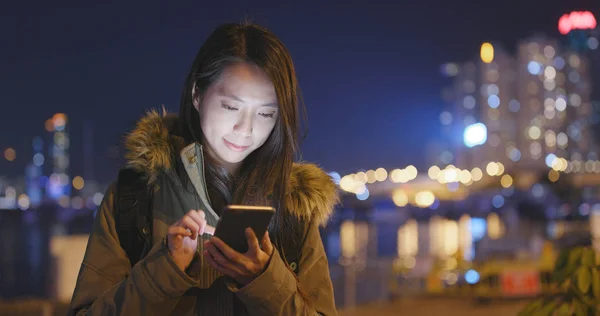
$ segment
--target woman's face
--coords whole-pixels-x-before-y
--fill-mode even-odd
[[[208,88],[202,98],[194,97],[194,105],[200,115],[200,123],[205,140],[205,144],[211,156],[231,172],[235,173],[245,158],[256,149],[263,145],[271,133],[276,123],[278,112],[278,102],[274,86],[264,71],[259,67],[246,63],[239,62],[228,66],[217,81]]]

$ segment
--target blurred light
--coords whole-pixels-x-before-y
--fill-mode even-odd
[[[530,144],[530,152],[533,159],[538,159],[541,157],[541,153],[542,149],[541,144],[538,142],[534,142]]]
[[[72,208],[77,209],[82,209],[84,206],[84,202],[82,198],[78,196],[72,198],[71,203]]]
[[[541,198],[543,197],[545,193],[544,191],[545,191],[542,185],[540,184],[534,184],[532,188],[532,195],[537,198]]]
[[[483,175],[483,173],[481,169],[476,167],[477,168],[472,169],[471,173],[473,181],[480,181],[482,179]]]
[[[472,181],[472,177],[471,173],[467,170],[462,170],[459,175],[459,181],[464,184],[466,184]]]
[[[501,195],[497,195],[493,197],[492,201],[492,205],[496,208],[500,208],[504,205],[505,201],[503,196]]]
[[[539,127],[537,126],[530,126],[530,127],[528,130],[528,136],[532,139],[539,139],[541,135],[541,131]]]
[[[341,189],[348,192],[352,191],[353,188],[355,184],[354,176],[352,175],[347,175],[343,177],[342,178],[339,184]]]
[[[45,160],[44,155],[40,153],[36,153],[33,158],[33,161],[34,165],[39,167],[43,165]]]
[[[428,171],[428,175],[431,179],[435,179],[434,180],[438,178],[440,172],[440,168],[439,167],[434,165],[435,166],[431,166]]]
[[[565,64],[565,60],[561,57],[556,57],[554,60],[554,65],[556,69],[562,70],[564,68]]]
[[[15,160],[16,158],[16,151],[12,148],[6,148],[4,152],[4,156],[6,160],[11,162]]]
[[[64,128],[67,122],[67,116],[63,113],[56,113],[52,118],[52,122],[55,130],[60,131],[64,130]]]
[[[406,172],[404,170],[400,169],[396,169],[392,171],[390,176],[393,183],[404,183],[408,182],[408,176]]]
[[[551,153],[546,156],[545,161],[546,165],[550,168],[552,168],[553,165],[555,160],[557,159],[557,156],[554,154]]]
[[[497,163],[493,162],[489,162],[486,167],[486,171],[490,176],[494,176],[498,173],[500,169]]]
[[[507,188],[511,187],[513,183],[513,180],[511,176],[507,174],[504,174],[501,179],[501,183],[502,187]]]
[[[47,119],[44,125],[44,126],[46,130],[46,131],[51,132],[55,131],[54,130],[54,125],[52,121],[52,119]]]
[[[580,80],[580,76],[578,72],[574,70],[572,71],[570,71],[568,75],[569,81],[571,81],[573,83],[578,83]]]
[[[408,203],[408,198],[404,191],[400,189],[393,191],[392,199],[395,205],[399,207],[402,207],[407,205]]]
[[[25,194],[21,194],[18,198],[18,203],[17,201],[18,207],[22,210],[27,210],[30,206],[30,201],[29,197]]]
[[[580,106],[582,101],[580,95],[576,93],[574,93],[570,95],[569,99],[571,104],[576,107]]]
[[[557,182],[560,176],[559,172],[553,169],[549,171],[548,178],[551,182]]]
[[[368,190],[365,184],[360,183],[356,186],[355,187],[353,192],[358,195],[363,193]]]
[[[355,176],[355,180],[360,182],[364,184],[368,182],[368,177],[366,173],[364,172],[357,172]]]
[[[58,199],[58,204],[64,208],[70,207],[69,206],[70,198],[68,196],[64,195]]]
[[[361,192],[356,194],[357,199],[361,200],[363,201],[368,199],[369,197],[369,193],[368,189],[364,188],[366,189]]]
[[[499,87],[495,84],[489,84],[487,87],[487,92],[488,96],[497,95],[499,94]]]
[[[487,128],[483,123],[477,123],[466,127],[464,133],[464,144],[468,147],[473,147],[484,144],[487,139]]]
[[[509,102],[509,110],[514,113],[519,111],[520,107],[520,103],[516,100],[515,101],[514,99]]]
[[[580,57],[575,54],[571,54],[568,61],[570,66],[573,68],[578,68],[580,64]]]
[[[442,125],[450,125],[452,122],[453,118],[451,113],[447,111],[445,111],[440,114],[440,121]]]
[[[550,66],[549,66],[545,68],[544,74],[547,79],[551,80],[555,79],[556,75],[556,70],[554,67]]]
[[[418,174],[418,170],[412,165],[410,165],[405,168],[405,170],[406,172],[409,180],[412,180],[416,178]]]
[[[386,180],[388,176],[388,175],[387,171],[383,168],[378,168],[375,172],[375,176],[377,181],[382,182]]]
[[[77,176],[73,178],[72,183],[73,187],[78,190],[84,189],[83,188],[85,183],[83,178],[79,176]]]
[[[490,213],[488,216],[487,220],[488,224],[488,236],[493,240],[501,238],[504,234],[504,226],[499,217],[496,213]]]
[[[596,26],[596,20],[593,14],[589,11],[574,11],[569,14],[563,14],[559,20],[558,26],[559,32],[563,35],[567,35],[570,31],[575,30],[594,29]]]
[[[556,82],[552,79],[546,79],[543,84],[545,89],[548,91],[551,91],[555,89],[556,87]]]
[[[457,75],[459,70],[457,64],[453,63],[447,63],[443,65],[442,66],[442,73],[447,76],[452,77]]]
[[[480,276],[478,272],[474,270],[470,269],[465,274],[465,281],[469,284],[475,284],[479,282],[480,278]]]
[[[555,55],[555,50],[552,46],[548,45],[544,48],[544,54],[548,59],[552,59]]]
[[[488,97],[488,105],[492,108],[497,108],[500,104],[500,100],[498,96],[496,95],[492,95]]]
[[[540,64],[538,62],[534,61],[530,61],[527,67],[530,74],[535,75],[536,75],[540,74],[542,69]]]
[[[509,154],[509,158],[513,161],[515,162],[520,160],[521,156],[521,151],[516,148],[512,148]]]
[[[98,192],[94,194],[93,199],[93,203],[98,206],[100,205],[104,197],[104,195],[102,193]]]
[[[418,193],[417,193],[415,197],[415,201],[418,207],[424,207],[422,208],[428,207],[434,203],[435,199],[435,198],[434,194],[430,191],[422,191]]]
[[[369,170],[366,172],[367,178],[367,183],[372,184],[376,182],[377,181],[376,176],[376,174],[374,170]]]
[[[591,50],[596,50],[598,48],[599,44],[599,40],[595,37],[590,37],[587,42],[588,46]]]
[[[482,43],[480,54],[481,60],[485,63],[489,64],[490,63],[494,60],[494,48],[491,43]]]
[[[341,180],[341,177],[339,173],[334,171],[335,172],[330,172],[329,175],[332,179],[336,185],[339,185]]]
[[[475,107],[476,103],[476,101],[474,97],[470,95],[469,95],[465,97],[463,101],[463,106],[467,109],[472,109]]]
[[[563,111],[566,109],[567,103],[565,99],[561,98],[557,98],[555,103],[554,105],[556,109],[557,110],[562,112]]]

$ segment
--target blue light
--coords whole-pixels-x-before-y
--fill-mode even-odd
[[[339,183],[341,179],[341,177],[339,173],[335,172],[330,172],[329,175],[333,180],[336,185],[339,185]]]
[[[498,96],[496,95],[490,95],[488,98],[488,105],[492,108],[497,108],[500,104],[500,100]]]
[[[527,67],[530,74],[535,75],[541,74],[540,73],[542,69],[541,66],[538,62],[532,61],[530,61]]]
[[[552,168],[553,164],[553,163],[557,158],[558,157],[554,154],[551,153],[546,156],[545,161],[546,165],[550,168]]]
[[[477,271],[470,269],[465,274],[465,281],[469,284],[475,284],[479,281],[480,277],[479,273]]]
[[[518,149],[514,148],[510,150],[509,157],[512,161],[519,161],[521,158],[521,153]]]
[[[471,233],[472,235],[473,241],[478,241],[482,239],[485,236],[486,232],[487,224],[486,219],[480,218],[472,218],[470,222]]]
[[[468,147],[473,147],[484,144],[487,140],[487,128],[484,124],[480,123],[476,123],[466,127],[463,136],[464,140],[464,144]]]
[[[504,197],[501,195],[497,195],[492,199],[492,203],[495,208],[500,208],[504,205],[505,201]]]
[[[369,198],[370,193],[369,193],[368,189],[365,189],[362,193],[356,194],[357,199],[361,200],[362,201],[363,201]]]

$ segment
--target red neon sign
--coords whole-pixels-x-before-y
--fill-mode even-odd
[[[582,30],[585,29],[594,29],[597,24],[596,20],[593,14],[589,11],[575,11],[568,14],[564,14],[559,20],[558,28],[560,33],[564,35],[568,34],[570,31],[578,29]]]

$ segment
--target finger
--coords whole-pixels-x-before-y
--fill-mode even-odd
[[[202,211],[190,210],[186,215],[192,218],[195,222],[199,224],[203,222],[205,222],[205,217],[203,212]],[[202,212],[202,215],[199,213]]]
[[[183,227],[188,229],[192,232],[191,238],[194,239],[197,237],[200,228],[198,224],[190,217],[186,215],[182,218],[181,223]]]
[[[273,252],[274,249],[272,243],[271,243],[268,231],[266,231],[262,241],[262,248],[264,252],[265,252],[270,256]]]
[[[241,263],[245,260],[242,259],[247,257],[235,250],[230,247],[218,237],[213,237],[210,239],[210,243],[214,245],[222,254],[230,260],[235,263]]]
[[[191,236],[191,231],[183,227],[179,226],[172,226],[168,228],[168,234],[174,236],[180,235],[183,236],[187,236],[187,237]]]
[[[260,252],[260,245],[255,233],[254,232],[252,228],[248,227],[245,232],[247,240],[248,246],[248,252],[252,253],[256,253]]]
[[[241,275],[241,271],[237,265],[229,259],[224,256],[211,242],[206,242],[205,245],[205,249],[210,255],[216,263],[225,268],[239,275]]]
[[[235,278],[239,276],[233,271],[222,266],[217,262],[215,260],[207,250],[203,251],[203,256],[205,260],[209,265],[222,274],[230,277],[235,279]]]
[[[209,225],[205,225],[204,228],[204,233],[208,234],[212,236],[213,236],[215,232],[215,228],[214,227]]]

